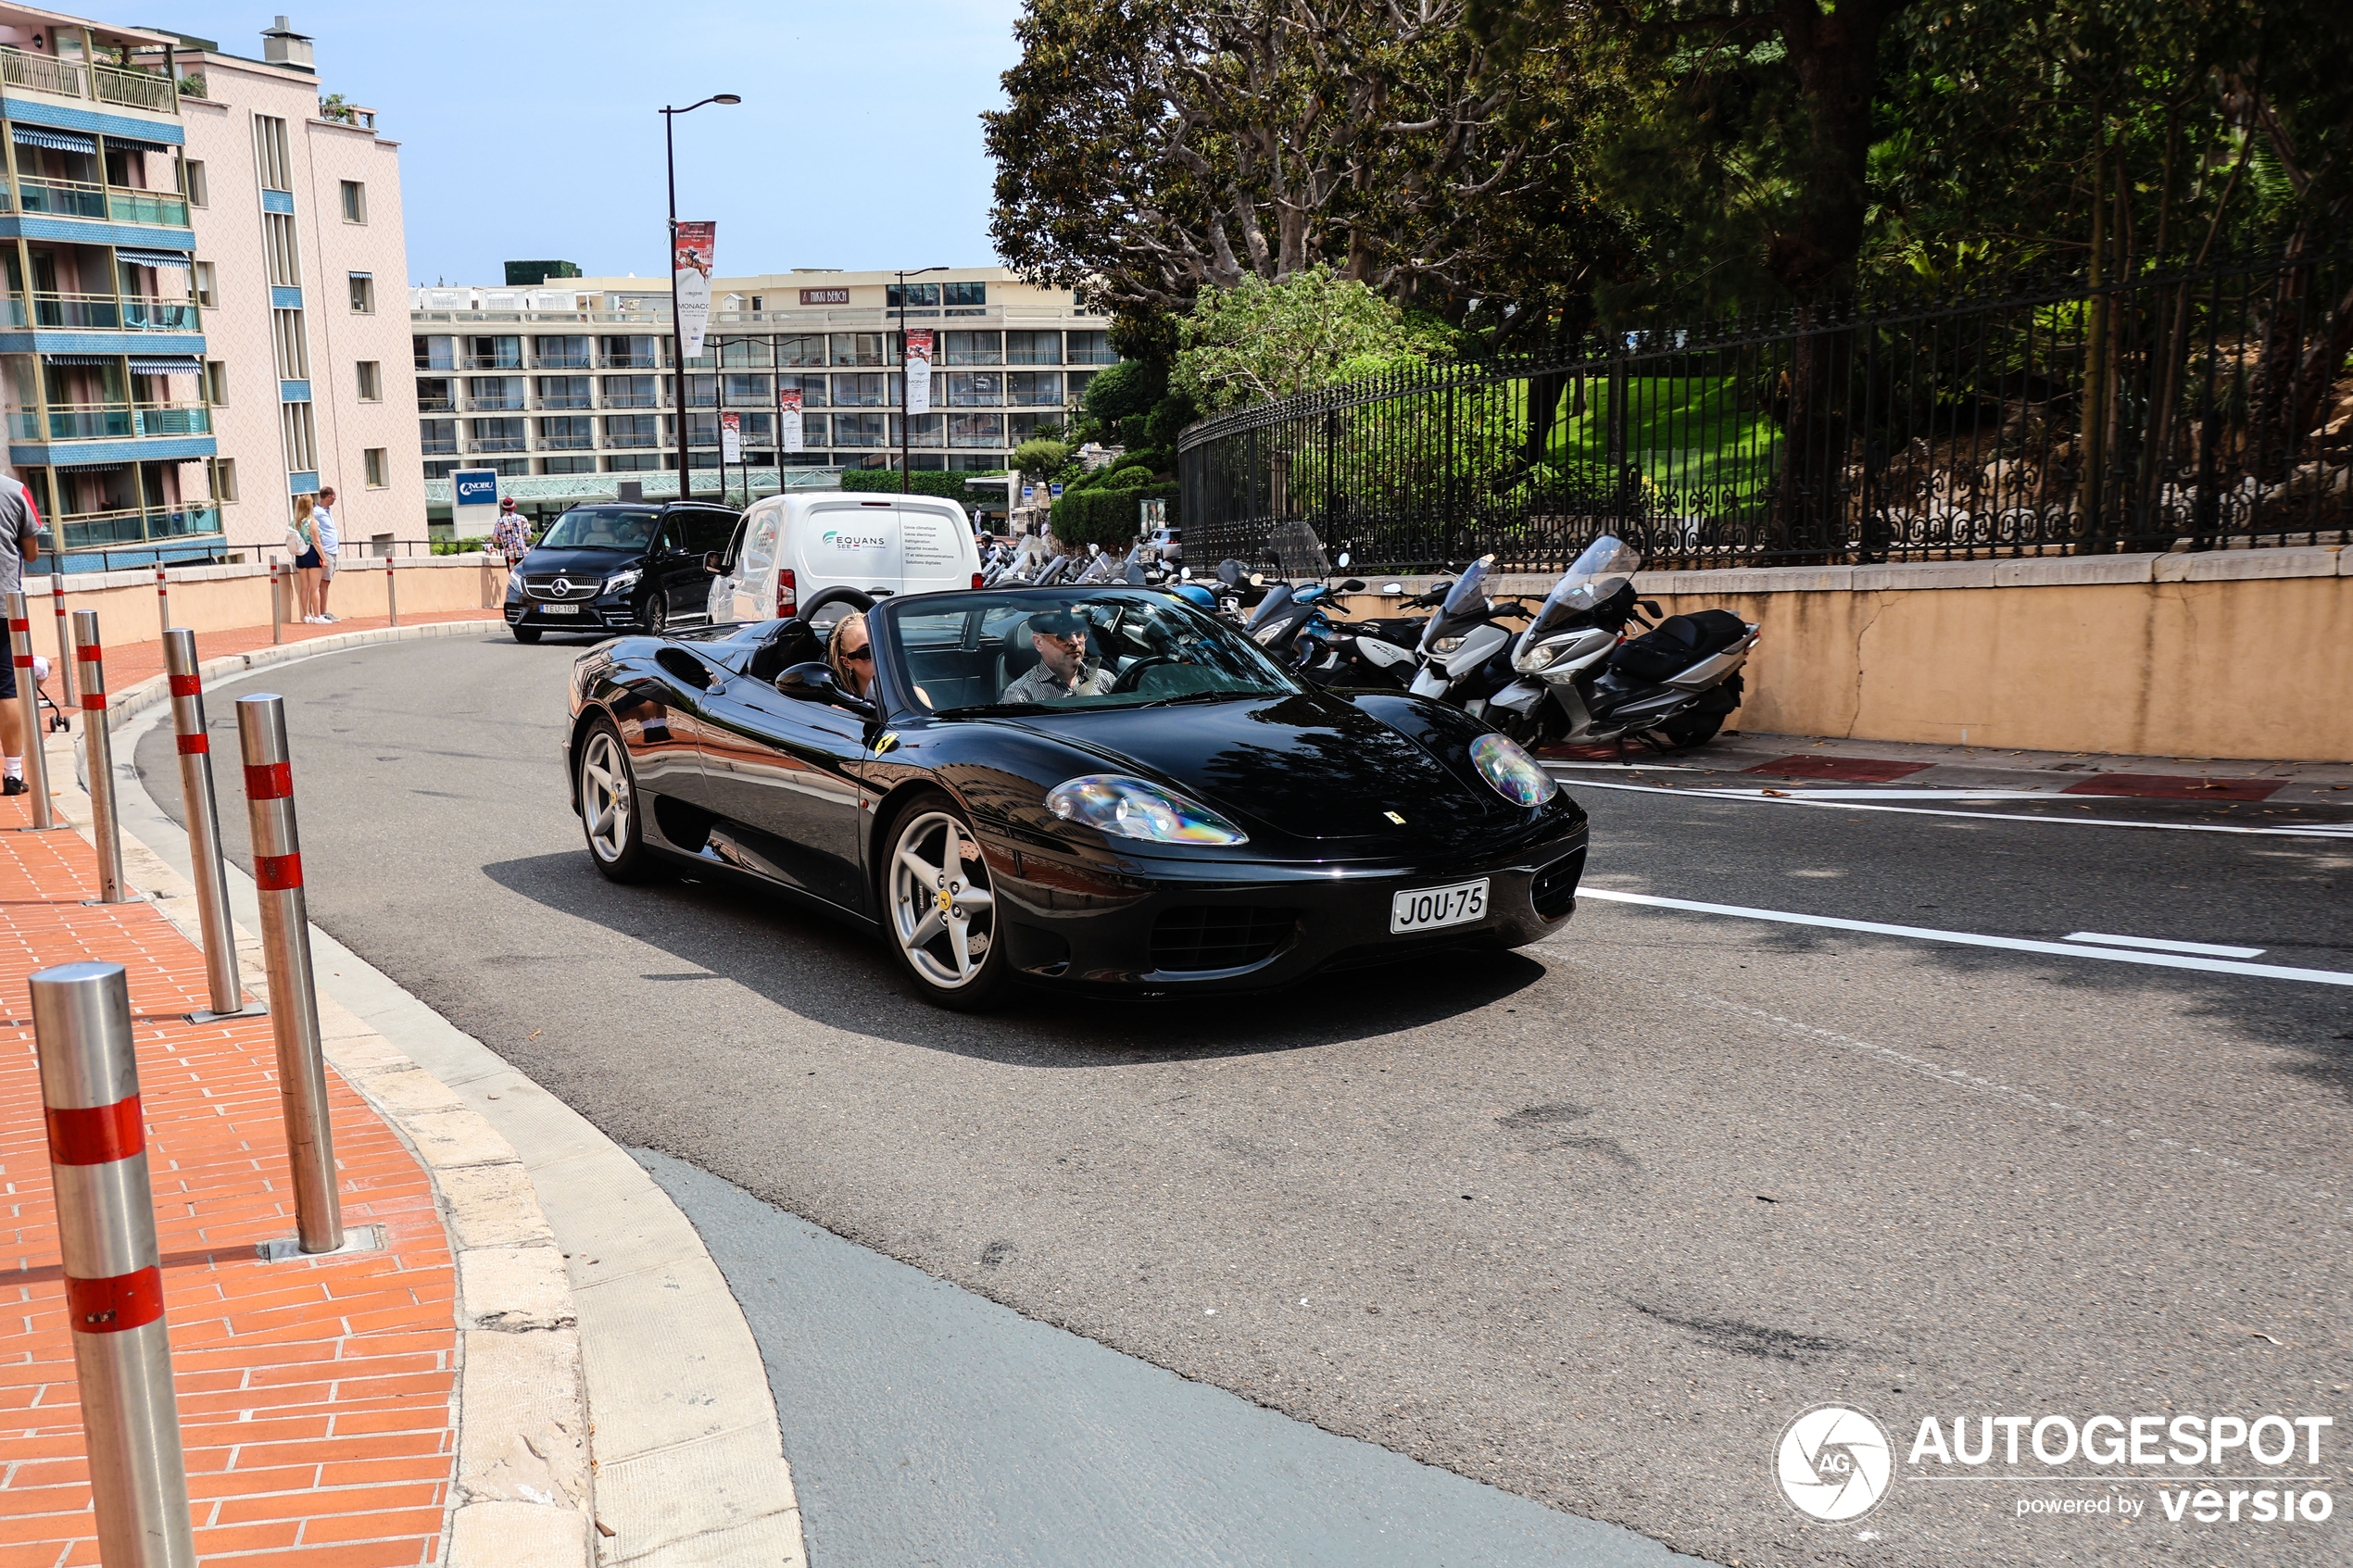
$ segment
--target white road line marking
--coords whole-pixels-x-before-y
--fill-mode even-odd
[[[1776,797],[1789,799],[1834,800],[1840,801],[1879,799],[1939,799],[1957,802],[1996,799],[2051,799],[2056,797],[2051,792],[1992,788],[1979,789],[1949,787],[1913,789],[1818,789],[1798,788],[1774,791]],[[1762,789],[1721,788],[1692,793],[1761,798],[1766,792]]]
[[[2188,956],[2039,941],[1678,899],[1586,885],[1580,888],[1579,897],[1746,919],[2021,951],[2268,978],[2353,986],[2353,972],[2256,964]]]
[[[2064,940],[2129,947],[2233,959],[2250,959],[2260,956],[2266,949],[2261,948],[2206,944],[2085,932],[2070,933]]]
[[[2259,827],[2221,824],[2159,822],[2090,817],[1951,810],[1930,808],[1878,805],[1853,799],[1808,799],[1805,791],[1772,797],[1752,792],[1645,785],[1579,778],[1574,781],[1579,787],[1662,794],[1681,798],[1720,799],[1730,803],[1810,806],[1827,809],[1887,811],[1901,814],[1924,814],[2022,823],[2101,826],[2152,830],[2201,832],[2246,835],[2288,836],[2341,840],[2353,838],[2353,823],[2287,827]],[[2066,799],[2059,796],[2040,796],[2035,797],[2057,802]]]

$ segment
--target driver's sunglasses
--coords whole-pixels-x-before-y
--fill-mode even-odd
[[[844,659],[871,662],[873,657],[870,646],[853,649],[844,650],[841,656]]]
[[[1084,646],[1087,636],[1086,633],[1080,632],[1066,635],[1048,633],[1042,634],[1050,641],[1065,647],[1076,649]]]

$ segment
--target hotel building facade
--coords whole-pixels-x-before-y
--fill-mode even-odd
[[[686,454],[698,495],[720,492],[721,416],[738,416],[744,463],[723,476],[731,494],[765,493],[797,482],[827,483],[832,476],[798,470],[897,466],[903,434],[910,468],[987,473],[1009,466],[1011,450],[1040,428],[1064,424],[1095,372],[1114,361],[1103,317],[1085,310],[1069,291],[1033,286],[1001,267],[955,269],[908,279],[904,323],[935,332],[930,413],[902,420],[895,273],[813,270],[714,280],[705,353],[686,364]],[[553,278],[536,287],[420,288],[412,295],[411,332],[423,471],[435,517],[447,517],[447,474],[459,468],[497,470],[502,490],[542,517],[581,501],[613,497],[629,482],[648,500],[676,495],[678,433],[667,278]],[[775,412],[780,389],[801,394],[805,450],[781,451]]]
[[[332,482],[343,492],[346,540],[422,539],[423,509],[409,377],[395,312],[374,311],[372,279],[396,288],[404,271],[396,146],[377,137],[370,112],[321,101],[307,40],[280,25],[264,35],[261,61],[224,55],[208,42],[0,4],[0,246],[9,279],[0,326],[0,379],[11,470],[33,494],[68,571],[219,557],[282,540],[294,496]],[[372,365],[374,411],[354,386]]]

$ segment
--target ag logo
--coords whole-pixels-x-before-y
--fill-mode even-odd
[[[1824,1404],[1803,1412],[1783,1431],[1776,1455],[1776,1478],[1785,1499],[1800,1512],[1816,1521],[1834,1523],[1856,1519],[1870,1512],[1884,1497],[1892,1474],[1892,1449],[1883,1428],[1867,1413],[1843,1406]]]

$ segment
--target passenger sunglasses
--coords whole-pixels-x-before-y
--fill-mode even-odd
[[[850,650],[845,650],[840,657],[846,659],[871,662],[873,656],[870,646]]]

